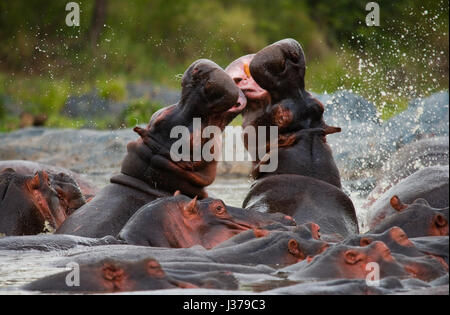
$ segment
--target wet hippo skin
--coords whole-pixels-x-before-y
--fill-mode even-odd
[[[145,259],[145,260],[134,262],[125,262],[110,260],[105,260],[98,263],[79,266],[82,279],[79,286],[68,286],[66,283],[68,272],[61,273],[43,278],[25,286],[24,290],[48,292],[108,293],[136,291],[181,288],[196,288],[200,287],[228,289],[237,289],[237,285],[236,281],[232,275],[218,272],[213,272],[190,276],[170,275],[165,272],[159,263],[154,259]]]
[[[340,128],[327,126],[323,119],[324,106],[316,99],[311,96],[305,89],[305,79],[306,63],[303,51],[299,43],[292,39],[286,39],[275,43],[263,49],[256,54],[250,64],[250,72],[256,83],[269,92],[271,100],[263,115],[254,122],[259,126],[277,126],[279,131],[278,147],[282,148],[278,151],[279,161],[279,167],[275,173],[260,173],[257,166],[253,172],[256,178],[278,174],[295,174],[313,177],[327,182],[341,188],[339,173],[333,159],[331,150],[326,142],[326,135],[339,132]]]
[[[325,139],[326,135],[340,131],[340,128],[327,126],[323,120],[323,105],[306,91],[304,80],[306,62],[303,51],[299,43],[292,39],[285,39],[269,46],[254,55],[243,56],[232,63],[226,68],[226,72],[232,77],[236,84],[243,92],[249,101],[243,113],[243,128],[254,127],[258,138],[258,127],[266,127],[266,141],[269,141],[269,126],[277,126],[279,134],[278,145],[280,149],[277,153],[279,157],[278,169],[274,172],[266,173],[260,172],[259,167],[260,160],[259,149],[269,154],[269,149],[259,144],[251,142],[247,133],[244,133],[244,143],[253,158],[255,168],[252,174],[254,178],[259,178],[279,174],[295,174],[314,177],[330,183],[340,188],[341,186],[339,173],[333,159],[331,151]]]
[[[209,249],[246,230],[260,228],[266,225],[281,222],[287,224],[294,225],[295,221],[280,214],[264,214],[226,206],[221,200],[208,198],[202,200],[192,199],[183,195],[178,195],[173,197],[161,198],[139,209],[119,233],[118,238],[132,245],[139,245],[156,247],[189,248],[198,244]]]
[[[392,207],[391,202],[393,196],[397,196],[404,204],[409,204],[420,198],[425,199],[432,208],[444,208],[449,207],[449,167],[448,166],[435,166],[422,169],[404,179],[384,193],[380,197],[375,194],[371,194],[369,198],[377,198],[369,208],[364,208],[368,210],[367,222],[367,226],[372,229],[384,220],[392,215],[396,214],[396,210]],[[366,205],[370,204],[370,200]]]
[[[81,206],[86,202],[79,188],[73,180],[63,174],[49,175],[44,171],[40,171],[32,175],[23,175],[12,169],[5,169],[0,174],[0,233],[8,236],[19,235],[35,235],[50,230],[58,228],[70,214]]]
[[[391,197],[391,206],[397,213],[389,217],[374,227],[370,233],[381,233],[395,226],[402,228],[409,237],[438,236],[449,236],[449,231],[448,221],[449,219],[449,208],[440,209],[432,208],[425,199],[418,199],[411,204],[403,204],[401,200],[396,196]]]
[[[241,93],[230,78],[219,66],[208,60],[200,60],[193,63],[186,71],[183,77],[181,99],[179,103],[163,109],[154,115],[146,129],[136,127],[135,131],[140,135],[139,139],[128,144],[127,149],[128,153],[122,164],[121,174],[111,178],[111,183],[98,193],[94,199],[76,212],[57,230],[57,234],[69,234],[88,237],[102,237],[108,235],[117,235],[133,214],[144,205],[158,198],[170,195],[177,190],[192,197],[197,196],[202,199],[207,196],[204,188],[212,183],[216,174],[216,161],[207,162],[203,160],[197,162],[175,162],[171,160],[170,149],[176,139],[170,139],[171,129],[176,126],[186,126],[193,136],[193,118],[202,118],[202,129],[209,125],[213,125],[222,129],[244,108],[246,103],[245,98],[240,97]],[[191,149],[193,144],[191,140]]]
[[[64,168],[31,161],[17,160],[9,160],[5,161],[0,161],[0,171],[4,169],[9,168],[14,169],[18,174],[27,175],[33,175],[39,171],[45,171],[51,177],[61,177],[68,178],[64,181],[69,182],[77,186],[78,186],[86,200],[87,200],[94,196],[100,190],[91,182],[85,178],[81,175]]]
[[[344,237],[355,234],[359,232],[355,210],[353,204],[346,194],[336,187],[322,181],[309,177],[297,175],[279,175],[268,177],[257,181],[253,184],[243,204],[243,208],[257,211],[273,213],[274,212],[281,212],[294,218],[298,224],[313,222],[319,225],[322,233],[329,234],[339,234]]]

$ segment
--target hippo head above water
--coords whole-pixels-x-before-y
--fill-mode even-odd
[[[226,117],[225,125],[226,125],[246,107],[246,98],[229,77],[217,64],[209,60],[202,59],[193,63],[186,71],[182,80],[182,91],[180,105],[193,113],[197,117],[206,117],[216,114],[220,114]],[[220,126],[225,126],[215,121],[210,122]]]
[[[16,173],[13,169],[5,169],[0,174],[0,232],[9,235],[32,235],[44,232],[45,228],[48,227],[55,229],[59,227],[66,218],[75,210],[85,203],[84,198],[79,188],[73,180],[63,174],[59,174],[54,176],[50,176],[44,171],[37,172],[34,176],[29,176]]]
[[[425,199],[418,199],[411,204],[412,205],[403,204],[397,196],[393,196],[390,201],[392,208],[396,210],[397,213],[389,217],[377,225],[371,231],[372,234],[381,233],[395,226],[402,228],[407,235],[411,238],[415,237],[430,236],[449,236],[449,227],[448,223],[449,217],[449,208],[439,209],[432,208]]]
[[[106,260],[96,263],[80,266],[80,272],[83,276],[79,286],[69,286],[66,284],[67,272],[49,276],[31,283],[25,287],[26,290],[46,292],[52,292],[69,291],[89,293],[91,292],[104,293],[122,292],[180,288],[197,288],[195,285],[176,280],[166,274],[159,263],[159,262],[153,259],[146,259],[138,262],[119,262],[111,260]]]
[[[304,90],[305,86],[305,74],[306,64],[304,52],[300,44],[293,39],[284,39],[264,48],[255,55],[250,65],[250,72],[257,83],[264,89],[270,92],[273,102],[277,102],[283,99],[278,97],[280,92],[284,97],[290,91],[294,89],[299,89]]]
[[[207,195],[203,189],[214,181],[216,173],[217,159],[209,160],[205,159],[203,154],[198,158],[194,157],[194,148],[200,148],[207,143],[214,144],[209,152],[215,155],[220,153],[220,139],[216,136],[246,107],[246,98],[230,77],[216,64],[208,60],[202,59],[193,63],[186,71],[182,80],[181,100],[176,104],[164,108],[154,114],[146,128],[135,127],[134,131],[140,135],[140,139],[129,143],[127,147],[128,154],[122,164],[122,173],[131,177],[139,179],[152,187],[172,193],[179,190],[183,193],[192,197],[197,195],[204,199]],[[204,135],[206,127],[217,127],[212,134]],[[176,143],[182,143],[183,153],[173,147]],[[173,153],[182,154],[181,161],[173,158]],[[201,119],[197,127],[194,119]],[[178,139],[181,131],[183,138]],[[187,137],[182,133],[187,130]]]
[[[268,104],[270,103],[270,97],[269,93],[258,85],[253,78],[250,72],[250,64],[253,59],[255,55],[251,54],[242,57],[232,62],[224,71],[229,75],[244,94],[247,99],[248,104],[243,113],[245,118],[247,111],[253,111],[260,108],[264,108]]]
[[[119,239],[126,241],[128,244],[158,247],[189,248],[195,245],[200,245],[208,249],[212,248],[235,235],[244,231],[285,220],[294,225],[293,221],[274,215],[266,215],[236,208],[228,207],[220,200],[208,198],[202,200],[192,199],[183,195],[177,195],[172,197],[160,198],[138,210],[125,226],[119,234]]]
[[[335,279],[339,278],[354,279],[365,279],[371,270],[369,263],[377,263],[380,268],[380,277],[395,276],[406,276],[408,275],[403,266],[396,261],[392,255],[388,247],[382,242],[376,241],[365,247],[355,247],[342,244],[336,245],[330,248],[321,255],[317,256],[304,268],[295,273],[291,279]]]

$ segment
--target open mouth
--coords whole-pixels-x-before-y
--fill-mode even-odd
[[[232,113],[240,114],[245,108],[247,104],[247,99],[243,92],[241,91],[240,90],[238,101],[237,99],[237,104],[236,104],[227,111],[227,112]]]
[[[246,97],[250,100],[260,100],[266,98],[267,91],[261,89],[257,89],[247,88],[249,89],[244,89],[242,90]]]

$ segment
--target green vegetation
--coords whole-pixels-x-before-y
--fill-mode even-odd
[[[148,123],[150,117],[156,112],[164,106],[156,102],[151,102],[142,98],[141,100],[137,100],[131,103],[126,110],[125,109],[121,115],[122,126],[127,127],[132,127],[140,124],[144,124]]]
[[[308,62],[307,88],[318,93],[348,89],[360,94],[375,103],[385,119],[406,108],[410,99],[448,89],[448,64],[449,46],[448,27],[449,5],[445,0],[416,0],[379,1],[381,12],[381,27],[369,27],[365,26],[365,6],[368,1],[358,0],[319,1],[313,0],[140,0],[133,1],[109,0],[77,1],[81,9],[80,27],[65,26],[65,1],[52,0],[46,1],[29,0],[25,1],[0,1],[0,93],[25,112],[35,115],[47,115],[46,126],[114,128],[123,123],[128,126],[148,120],[151,113],[159,107],[150,96],[137,100],[129,99],[127,83],[139,81],[151,81],[173,88],[179,88],[181,75],[189,64],[200,58],[209,58],[224,67],[233,60],[245,54],[252,53],[271,43],[287,37],[296,38],[304,47]],[[93,122],[63,116],[61,110],[69,96],[87,93],[95,89],[102,98],[129,104],[129,108],[117,120],[97,119]],[[0,131],[17,129],[21,125],[20,118],[6,113],[5,98],[0,96]]]

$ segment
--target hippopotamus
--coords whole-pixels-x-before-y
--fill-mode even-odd
[[[48,174],[51,179],[55,178],[55,180],[62,179],[56,184],[60,184],[61,191],[69,193],[72,190],[70,185],[75,185],[82,193],[85,199],[88,200],[92,198],[100,190],[91,181],[83,176],[64,168],[31,161],[19,160],[9,160],[5,161],[0,161],[0,171],[7,168],[14,169],[18,174],[27,175],[33,175],[37,172],[44,171]],[[67,184],[63,184],[62,182],[67,182]]]
[[[383,232],[395,226],[402,228],[407,235],[412,238],[426,236],[449,236],[449,228],[448,224],[449,218],[449,207],[441,209],[432,208],[426,199],[417,199],[411,204],[405,204],[400,200],[398,196],[393,196],[391,200],[391,206],[397,213],[385,219],[380,223],[374,226],[369,233],[375,234]]]
[[[317,224],[313,223],[301,224],[303,225],[290,226],[279,224],[274,224],[266,226],[262,228],[255,229],[241,233],[218,245],[214,248],[220,248],[236,246],[252,240],[270,235],[271,231],[279,232],[283,232],[294,233],[303,239],[308,240],[320,240],[321,238],[320,228]]]
[[[442,237],[441,235],[436,237],[428,237],[412,238],[411,241],[417,249],[426,255],[431,255],[442,259],[448,267],[449,263],[449,237],[447,236]]]
[[[306,65],[304,53],[299,43],[292,39],[285,39],[263,49],[255,55],[249,55],[239,58],[227,67],[226,71],[234,80],[244,93],[248,101],[247,107],[243,112],[243,128],[253,126],[258,139],[258,126],[277,126],[280,134],[278,141],[278,167],[275,172],[265,173],[259,171],[260,159],[260,149],[269,154],[269,148],[260,148],[261,144],[251,143],[248,138],[249,134],[244,131],[244,144],[255,162],[255,168],[251,174],[256,178],[277,174],[295,174],[316,177],[341,188],[339,173],[332,157],[331,149],[325,142],[326,135],[340,131],[340,128],[327,126],[323,120],[324,106],[309,93],[305,90],[304,78]],[[269,128],[266,128],[266,139],[269,139]],[[312,129],[311,131],[297,132],[304,129]],[[269,157],[265,157],[265,164]]]
[[[365,279],[371,270],[367,264],[376,262],[379,266],[380,278],[384,278],[389,276],[404,277],[410,276],[401,264],[394,259],[388,247],[382,242],[376,241],[365,247],[357,247],[340,244],[334,246],[330,248],[322,254],[317,256],[308,265],[303,265],[300,269],[289,276],[289,280],[319,280],[342,279]]]
[[[365,225],[370,229],[372,229],[388,217],[396,213],[396,211],[392,206],[392,197],[396,196],[405,203],[409,204],[420,198],[427,200],[431,207],[441,209],[449,206],[449,166],[432,166],[420,170],[404,179],[381,195],[371,194],[370,198],[376,198],[376,200],[368,209],[367,221]]]
[[[146,204],[158,198],[172,195],[177,190],[191,197],[205,198],[207,195],[204,188],[212,183],[215,177],[217,162],[213,160],[209,162],[204,160],[191,162],[186,161],[174,162],[170,153],[172,144],[177,140],[171,138],[172,128],[182,126],[188,128],[192,139],[196,139],[193,133],[202,133],[207,126],[212,125],[224,128],[246,105],[245,97],[240,97],[241,93],[232,80],[221,68],[211,61],[207,60],[198,60],[187,69],[182,80],[181,100],[176,104],[163,109],[153,115],[146,129],[138,127],[134,129],[140,136],[138,140],[131,142],[127,145],[127,154],[122,164],[121,174],[112,177],[109,184],[98,193],[95,198],[86,205],[77,210],[55,233],[62,234],[69,234],[97,238],[109,235],[117,235],[126,223],[137,210]],[[201,130],[193,130],[193,118],[201,118]],[[190,147],[194,145],[191,140]]]
[[[231,245],[235,242],[232,238],[228,241],[208,251],[205,255],[216,262],[225,263],[254,264],[263,264],[273,266],[281,267],[297,263],[306,259],[310,260],[317,255],[321,254],[329,248],[329,244],[313,237],[305,238],[304,236],[305,230],[300,227],[296,227],[290,231],[266,231],[266,233],[261,233],[261,231],[247,231],[241,235],[249,240],[242,241],[242,237],[237,245]],[[242,236],[237,234],[236,239]]]
[[[146,259],[135,262],[126,262],[110,260],[107,259],[97,263],[84,265],[80,265],[80,279],[79,286],[75,285],[71,286],[67,285],[67,278],[72,271],[60,273],[55,275],[45,277],[24,286],[24,290],[47,292],[67,292],[90,293],[111,293],[135,291],[157,290],[159,289],[192,288],[202,287],[224,289],[237,289],[237,282],[231,274],[213,272],[195,276],[184,276],[184,277],[168,275],[163,269],[157,260],[153,259]]]
[[[391,252],[396,253],[402,254],[406,256],[413,257],[417,257],[425,255],[417,248],[414,245],[408,237],[408,235],[400,228],[395,226],[379,234],[373,234],[369,233],[357,235],[347,239],[342,243],[351,246],[360,246],[362,247],[367,246],[376,241],[380,241],[386,244],[391,251]]]
[[[425,255],[418,257],[411,257],[400,254],[392,253],[392,255],[396,261],[400,263],[403,267],[412,277],[428,282],[436,279],[448,274],[448,265],[443,262],[435,257],[429,255]]]
[[[278,142],[278,167],[275,172],[267,173],[260,173],[257,165],[254,171],[255,178],[277,174],[295,174],[313,177],[323,180],[341,188],[340,175],[333,158],[331,150],[326,142],[326,135],[342,131],[340,128],[327,126],[323,119],[324,105],[305,90],[305,74],[306,66],[305,57],[301,45],[293,39],[286,39],[275,43],[263,49],[256,54],[250,64],[250,72],[255,81],[270,94],[270,102],[262,116],[258,117],[254,123],[258,126],[277,126],[280,134]]]
[[[234,61],[225,68],[225,72],[230,76],[243,93],[247,100],[247,105],[241,114],[243,119],[242,126],[244,130],[248,127],[253,127],[257,133],[257,130],[259,117],[262,117],[267,107],[270,103],[270,94],[256,83],[250,72],[250,64],[256,54],[252,54],[243,56]],[[249,133],[243,133],[243,141],[246,149],[251,154],[254,161],[258,161],[258,149],[257,144],[249,140]]]
[[[107,236],[100,239],[87,238],[69,235],[41,234],[42,235],[24,236],[12,236],[0,238],[0,250],[15,250],[19,251],[26,250],[32,250],[48,252],[53,251],[62,251],[74,248],[79,246],[90,247],[106,245],[111,245],[124,244],[124,242],[118,240],[112,236]]]
[[[294,218],[297,224],[301,224],[313,222],[320,226],[321,232],[325,234],[338,234],[344,238],[351,235],[359,233],[358,223],[354,206],[349,197],[340,189],[335,186],[314,178],[297,175],[285,175],[270,176],[256,181],[252,186],[243,204],[244,209],[273,213],[278,212],[283,213]]]
[[[363,207],[368,208],[385,192],[392,187],[397,184],[402,180],[422,169],[435,166],[449,166],[449,137],[433,137],[419,140],[406,145],[397,151],[383,166],[376,178],[377,184],[368,197],[366,202]]]
[[[423,260],[421,264],[426,266],[421,268],[422,270],[429,268],[432,270],[429,274],[433,274],[436,269],[435,265],[438,261],[441,265],[438,269],[442,270],[442,265],[448,272],[448,262],[444,259],[448,258],[448,237],[447,240],[447,245],[443,244],[444,242],[435,241],[433,245],[438,248],[433,249],[433,247],[426,243],[428,247],[423,244],[419,247],[409,239],[406,233],[400,227],[393,227],[383,233],[379,234],[367,234],[359,235],[344,241],[344,244],[352,246],[367,246],[376,241],[380,241],[386,244],[396,259],[402,262],[402,256],[414,258],[411,260],[403,259],[404,263],[407,261],[411,268],[415,268],[420,265],[418,257],[429,256],[433,257],[436,261],[431,261],[424,258],[419,258]],[[420,273],[425,277],[425,271]],[[411,264],[415,261],[417,265]],[[445,249],[447,249],[447,253],[445,255]]]
[[[23,175],[12,169],[5,169],[0,174],[0,233],[8,236],[21,235],[34,235],[56,229],[61,225],[72,212],[85,204],[85,200],[79,188],[73,180],[64,174],[59,174],[51,176],[46,171],[40,171],[32,175]]]
[[[136,245],[157,247],[188,248],[199,245],[209,249],[244,231],[260,228],[264,226],[279,222],[290,225],[296,225],[294,220],[281,214],[267,214],[226,206],[222,200],[207,198],[199,201],[196,197],[192,199],[184,195],[176,194],[175,196],[157,199],[138,210],[119,233],[118,238],[131,245]]]

